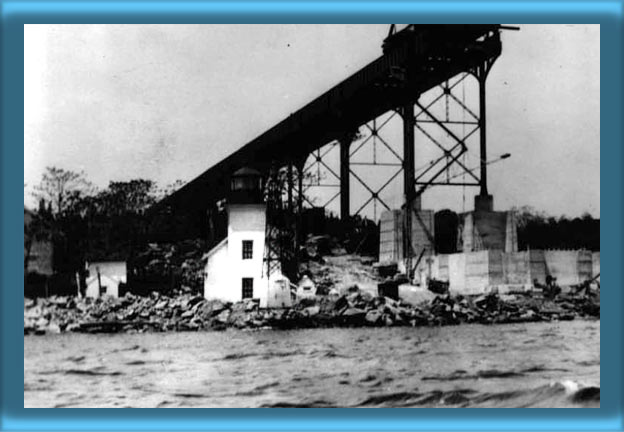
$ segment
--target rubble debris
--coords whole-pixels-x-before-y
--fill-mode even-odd
[[[600,295],[558,295],[555,299],[526,295],[514,295],[500,296],[496,293],[474,298],[438,294],[431,300],[414,305],[404,301],[376,295],[353,286],[341,295],[306,297],[290,308],[260,310],[257,302],[249,300],[232,304],[187,293],[171,297],[155,293],[143,298],[129,294],[121,298],[105,297],[96,299],[68,297],[55,297],[24,300],[24,335],[67,332],[83,332],[87,333],[191,331],[223,330],[227,328],[250,329],[282,329],[351,326],[436,326],[469,323],[492,324],[570,320],[578,318],[600,318]]]

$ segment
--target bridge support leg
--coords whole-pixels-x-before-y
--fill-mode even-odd
[[[414,108],[412,104],[407,104],[403,106],[401,111],[403,119],[403,161],[404,183],[405,208],[404,215],[404,230],[403,234],[404,244],[404,257],[406,268],[406,275],[411,281],[412,253],[412,215],[415,190],[415,172],[414,149],[414,129],[415,125]]]
[[[287,167],[287,190],[288,208],[289,212],[293,212],[294,210],[293,191],[294,184],[293,177],[293,164],[289,163]]]
[[[487,62],[476,69],[476,74],[479,84],[479,118],[480,150],[480,191],[479,195],[475,197],[475,210],[488,211],[493,211],[493,196],[488,193],[487,176],[487,156],[486,133],[486,80],[491,64]]]
[[[486,129],[486,91],[485,79],[479,79],[479,96],[480,116],[479,120],[480,136],[480,195],[488,195],[487,180],[487,166]]]
[[[303,196],[304,192],[303,188],[304,166],[304,162],[297,165],[297,201],[296,217],[295,238],[295,249],[296,257],[299,258],[299,249],[303,242],[303,228],[302,224],[303,208]]]
[[[350,167],[349,160],[350,156],[349,152],[352,139],[349,135],[348,137],[341,138],[340,143],[340,209],[341,219],[343,222],[347,221],[350,215]]]

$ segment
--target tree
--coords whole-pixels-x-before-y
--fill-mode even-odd
[[[155,183],[151,180],[139,179],[136,179],[125,182],[110,182],[108,188],[97,195],[97,204],[99,208],[99,212],[111,216],[130,214],[141,214],[150,206],[156,202],[157,198],[157,192]]]
[[[513,207],[511,211],[515,212],[516,222],[518,229],[524,229],[530,224],[546,224],[547,216],[543,212],[539,212],[530,206],[522,206],[520,207]]]
[[[187,182],[178,178],[177,180],[161,188],[156,191],[156,201],[159,201],[170,195],[178,190],[184,186]]]
[[[58,217],[66,214],[71,210],[77,210],[83,197],[88,196],[93,194],[94,188],[85,178],[83,172],[78,173],[60,168],[52,167],[46,167],[46,171],[43,174],[41,182],[35,189],[34,195],[38,199],[51,204],[51,209],[53,217]]]
[[[41,238],[50,241],[54,250],[53,257],[53,270],[57,273],[71,274],[82,267],[87,238],[87,225],[85,221],[85,216],[91,204],[95,189],[93,185],[85,179],[84,172],[76,172],[55,167],[46,167],[40,183],[35,188],[34,196],[40,201],[39,209],[33,218],[33,224],[28,230],[34,232],[25,232],[25,251],[32,246],[32,239]],[[27,256],[24,263],[27,265]]]

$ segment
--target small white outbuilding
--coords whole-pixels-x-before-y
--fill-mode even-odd
[[[119,285],[126,282],[126,262],[95,262],[88,264],[88,276],[86,280],[86,297],[97,298],[106,295],[114,297],[119,297]]]
[[[277,277],[271,281],[267,298],[267,308],[288,308],[292,306],[292,298],[290,284],[290,280],[284,276]]]
[[[309,275],[304,275],[300,281],[298,285],[297,292],[297,298],[301,298],[316,297],[316,286],[312,280],[307,276]]]

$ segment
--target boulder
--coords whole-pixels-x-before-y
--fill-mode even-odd
[[[259,307],[258,303],[256,301],[252,300],[249,300],[245,301],[245,311],[249,312],[250,311],[257,310]]]
[[[370,310],[370,311],[366,313],[365,319],[368,324],[372,325],[376,325],[380,323],[382,317],[382,313],[377,310]]]
[[[55,323],[52,322],[47,326],[46,331],[46,332],[54,334],[57,334],[61,333],[61,329],[59,325]]]
[[[43,316],[43,310],[41,306],[38,305],[24,311],[24,316],[25,318],[36,319],[42,316]]]
[[[222,313],[223,311],[228,309],[228,304],[222,302],[218,300],[211,300],[209,301],[201,302],[195,311],[195,314],[205,320],[207,320]]]
[[[194,316],[194,314],[192,310],[187,310],[181,314],[181,318],[189,318]]]
[[[34,327],[38,329],[42,329],[47,327],[49,323],[49,320],[45,318],[41,317],[34,321]]]
[[[351,317],[356,316],[364,316],[366,315],[366,311],[362,309],[351,307],[352,308],[347,308],[341,315]]]
[[[305,297],[298,299],[297,306],[301,308],[306,308],[311,306],[315,306],[319,303],[319,299],[320,298],[312,296],[314,297]]]
[[[385,326],[389,327],[394,325],[394,321],[393,321],[392,317],[387,314],[384,314],[382,319]]]
[[[343,311],[340,317],[342,323],[350,326],[355,325],[365,325],[366,323],[365,319],[367,312],[362,309],[351,307]]]
[[[344,310],[349,307],[349,302],[345,296],[342,296],[338,298],[334,304],[334,310],[339,312]]]
[[[320,314],[321,309],[318,305],[316,306],[311,306],[307,307],[302,310],[303,314],[310,317],[313,316]]]
[[[168,307],[168,303],[166,300],[162,300],[160,301],[154,305],[154,309],[159,310],[163,309],[167,307]]]
[[[224,310],[216,316],[216,321],[220,323],[225,324],[228,322],[231,313],[230,310]]]
[[[357,293],[361,290],[360,289],[358,286],[359,285],[352,285],[346,289],[346,292],[350,294]]]
[[[70,325],[69,323],[65,329],[65,331],[72,332],[78,331],[80,328],[80,324],[78,323],[71,323]]]

